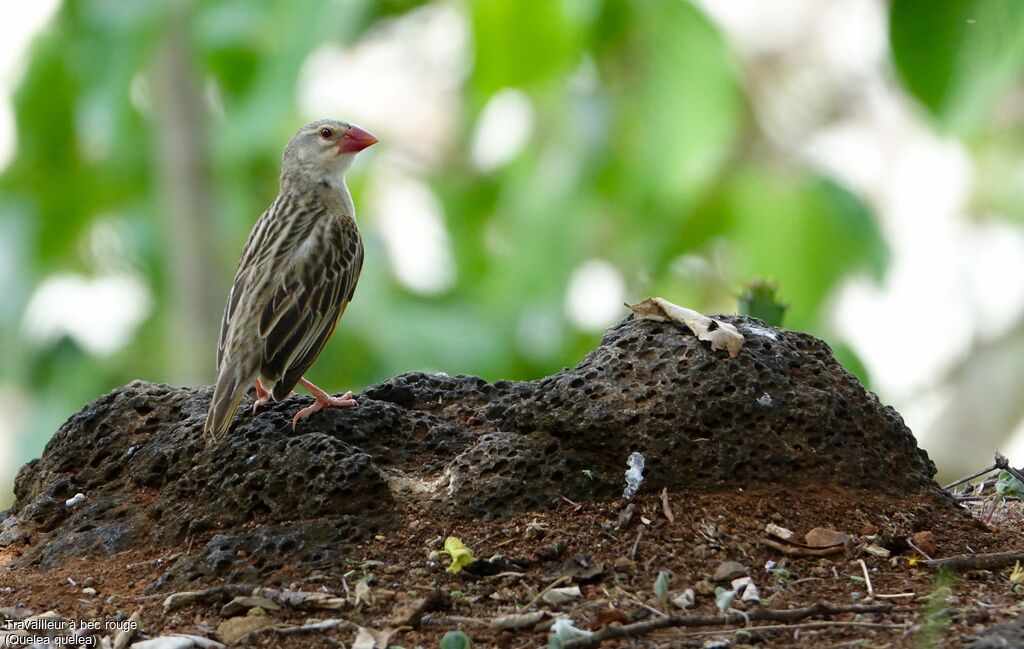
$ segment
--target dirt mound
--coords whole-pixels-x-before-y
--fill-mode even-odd
[[[228,437],[211,446],[201,437],[210,388],[179,389],[136,381],[87,405],[55,434],[41,457],[18,472],[13,512],[0,523],[0,545],[18,549],[13,569],[60,567],[74,556],[107,556],[134,549],[189,547],[150,587],[155,588],[220,579],[257,580],[290,564],[312,571],[344,566],[352,544],[400,529],[404,515],[499,518],[557,507],[564,501],[600,501],[621,496],[627,455],[637,450],[647,458],[643,491],[713,491],[760,483],[838,485],[866,489],[890,496],[935,492],[934,468],[896,412],[883,405],[835,362],[827,345],[809,335],[768,328],[752,318],[724,317],[747,337],[738,357],[711,351],[682,326],[631,318],[608,330],[599,347],[574,368],[534,382],[488,382],[475,377],[417,373],[401,375],[364,391],[356,408],[319,413],[292,432],[289,417],[310,399],[296,395],[253,416],[243,404]]]

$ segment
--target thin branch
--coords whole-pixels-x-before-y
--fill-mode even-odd
[[[640,542],[644,532],[644,527],[642,526],[638,529],[638,533],[630,554],[630,558],[632,561],[636,561],[637,554]]]
[[[866,564],[863,559],[859,559],[858,562],[862,570],[866,585],[869,597],[874,597],[874,590]]]
[[[968,476],[959,479],[942,487],[945,490],[949,490],[964,483],[982,476],[998,468],[998,464],[994,464],[987,468],[976,472]]]
[[[338,618],[332,618],[323,620],[314,623],[298,626],[272,626],[257,630],[257,632],[269,632],[281,635],[299,635],[329,630],[338,628],[348,630],[358,629],[358,625],[347,620]]]
[[[726,629],[711,631],[689,632],[682,634],[683,637],[696,637],[718,635],[725,633],[742,631],[751,633],[769,631],[787,631],[801,629],[814,629],[834,627],[854,627],[888,629],[907,629],[906,624],[890,623],[881,623],[850,621],[819,621],[795,624],[785,624],[748,627],[730,630]]]
[[[920,561],[919,564],[934,569],[944,569],[956,571],[975,570],[988,570],[1002,568],[1012,565],[1018,561],[1024,561],[1024,551],[1006,551],[1005,552],[982,554],[960,555],[939,559]]]
[[[664,515],[671,525],[675,523],[675,518],[671,508],[669,497],[667,490],[667,488],[663,488],[661,495],[661,501]]]
[[[887,603],[867,605],[835,605],[819,602],[811,606],[801,608],[784,610],[774,609],[756,609],[744,614],[730,614],[719,616],[684,616],[675,615],[627,625],[607,626],[588,636],[569,640],[564,643],[564,649],[584,649],[597,646],[604,641],[626,637],[632,638],[644,635],[660,629],[678,627],[721,626],[753,621],[795,622],[809,617],[835,615],[847,613],[884,613],[891,610],[892,605]]]
[[[523,611],[535,605],[540,601],[544,594],[563,583],[571,581],[572,577],[569,575],[563,575],[553,581],[536,595],[530,602],[522,606],[518,607],[518,610]]]

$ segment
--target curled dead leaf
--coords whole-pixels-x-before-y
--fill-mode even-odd
[[[625,304],[638,318],[675,322],[687,327],[701,340],[710,342],[712,350],[725,349],[731,357],[737,356],[742,348],[744,341],[743,335],[731,324],[710,318],[698,312],[674,304],[658,297],[650,297],[634,305]]]

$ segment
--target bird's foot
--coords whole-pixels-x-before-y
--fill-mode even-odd
[[[357,404],[350,390],[340,397],[333,397],[306,379],[302,378],[299,382],[311,392],[315,400],[313,404],[303,409],[296,413],[292,420],[292,428],[295,429],[299,421],[302,421],[318,411],[328,408],[337,407],[342,408],[355,407]]]
[[[257,413],[258,409],[267,403],[271,400],[271,395],[262,385],[258,378],[256,378],[254,384],[257,398],[252,407],[252,412],[254,416]]]

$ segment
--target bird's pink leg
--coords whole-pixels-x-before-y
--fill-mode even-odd
[[[315,402],[311,405],[297,412],[292,421],[292,426],[294,430],[298,422],[325,408],[338,407],[353,407],[358,404],[354,399],[351,390],[340,397],[334,397],[329,395],[317,386],[304,378],[300,378],[299,383],[303,385],[315,397]]]
[[[257,409],[270,401],[271,397],[270,393],[264,389],[258,377],[255,379],[254,386],[256,391],[257,399],[254,403],[252,409],[252,413],[256,415]]]

